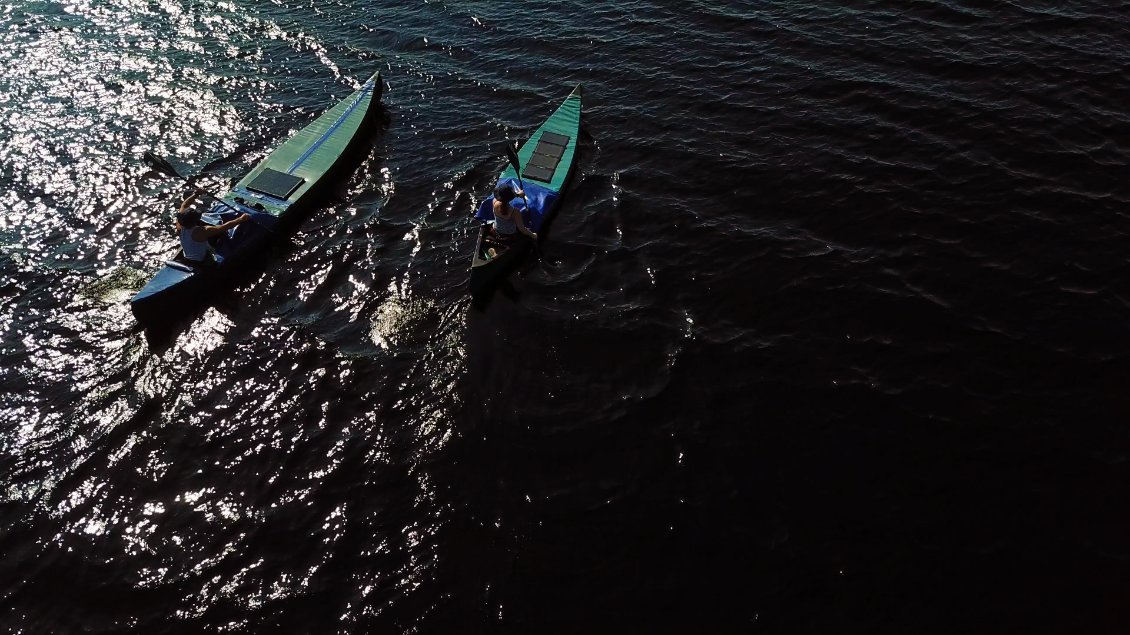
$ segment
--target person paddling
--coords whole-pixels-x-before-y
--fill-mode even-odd
[[[217,225],[201,224],[201,212],[188,209],[202,191],[197,189],[185,199],[181,205],[176,216],[176,227],[181,243],[184,258],[193,263],[206,263],[211,261],[211,246],[208,241],[212,238],[221,235],[231,228],[239,225],[251,219],[250,215],[246,213],[230,221]]]
[[[514,198],[524,196],[523,190],[516,191],[510,184],[498,186],[494,191],[493,213],[495,221],[494,230],[496,236],[505,240],[512,238],[519,232],[536,241],[538,235],[526,227],[519,209],[509,204]]]

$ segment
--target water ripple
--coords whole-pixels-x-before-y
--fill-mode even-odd
[[[0,185],[0,472],[3,484],[6,625],[18,632],[373,632],[687,630],[917,631],[957,614],[1023,615],[1012,630],[1103,630],[1085,617],[1120,612],[1103,592],[1127,550],[1111,507],[1128,453],[1123,392],[1130,293],[1125,284],[1127,110],[1125,9],[1095,0],[1061,4],[932,0],[861,5],[620,2],[603,4],[269,2],[73,2],[0,6]],[[385,124],[372,139],[373,151],[251,280],[221,296],[166,347],[151,346],[124,303],[175,248],[170,219],[180,187],[153,174],[138,158],[151,149],[220,189],[377,68],[386,75]],[[473,208],[504,165],[503,144],[526,137],[576,83],[587,88],[578,172],[543,242],[544,260],[526,263],[486,307],[472,306],[465,294]],[[1071,586],[1085,562],[1095,594]],[[889,599],[890,611],[871,612],[876,592]]]

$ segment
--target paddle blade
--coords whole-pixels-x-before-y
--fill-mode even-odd
[[[508,143],[506,149],[507,155],[510,162],[518,174],[521,174],[521,168],[519,159],[517,153],[517,149],[513,143]]]
[[[159,156],[150,151],[146,151],[143,156],[144,161],[151,166],[155,170],[166,175],[184,179],[185,177],[180,174],[172,164],[162,157]]]

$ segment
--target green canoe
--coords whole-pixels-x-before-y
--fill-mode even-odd
[[[354,93],[328,110],[273,151],[215,203],[204,217],[207,222],[218,224],[248,213],[254,222],[239,224],[213,243],[214,263],[207,266],[187,261],[180,256],[165,263],[157,273],[131,301],[131,309],[139,320],[175,318],[187,303],[207,302],[215,292],[218,282],[234,277],[252,257],[263,252],[276,232],[290,225],[283,222],[309,211],[319,199],[321,187],[335,178],[350,152],[365,137],[361,133],[371,122],[383,88],[380,72],[374,74]]]
[[[573,173],[582,111],[582,89],[579,84],[564,101],[518,150],[517,154],[521,167],[521,174],[510,165],[500,174],[496,186],[508,185],[525,190],[525,200],[516,199],[511,203],[521,211],[524,223],[533,232],[538,232],[555,209]],[[470,284],[471,294],[477,294],[488,290],[529,252],[533,241],[519,234],[507,239],[496,234],[493,229],[494,220],[493,211],[494,195],[483,200],[474,216],[482,221],[472,258]]]

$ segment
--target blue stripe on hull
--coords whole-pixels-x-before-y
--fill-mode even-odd
[[[341,125],[345,122],[367,95],[371,93],[375,84],[372,80],[368,80],[363,87],[359,95],[340,117],[335,122],[315,143],[302,154],[287,171],[292,174],[299,167],[327,140],[331,137]]]

